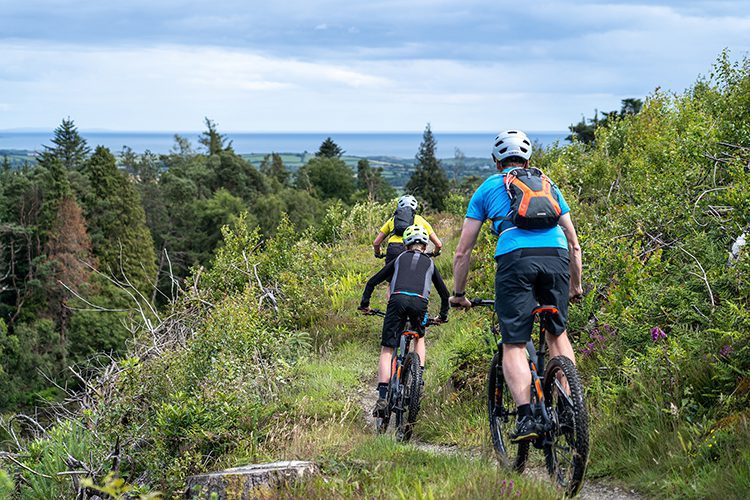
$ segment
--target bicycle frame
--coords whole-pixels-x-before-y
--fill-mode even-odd
[[[391,362],[391,370],[390,383],[392,394],[391,400],[389,404],[393,401],[400,401],[400,394],[402,389],[401,384],[401,370],[403,366],[405,356],[409,351],[412,339],[416,341],[418,338],[418,334],[410,329],[407,321],[407,326],[400,336],[400,340],[398,348],[394,349]],[[392,408],[399,410],[403,410],[403,408],[399,408],[395,406]]]
[[[542,388],[544,380],[545,360],[548,349],[546,341],[546,325],[548,321],[548,315],[558,312],[555,308],[547,306],[536,308],[533,313],[535,320],[539,325],[539,349],[537,350],[533,337],[526,343],[526,349],[531,377],[531,398],[532,408],[541,415],[545,433],[555,427],[555,423],[547,408]],[[497,322],[495,320],[490,330],[496,341],[497,352],[502,356],[502,342]],[[472,306],[487,306],[494,307],[494,301],[478,299],[472,302]],[[541,447],[544,443],[540,442],[534,446]],[[558,380],[554,380],[556,385],[561,385]],[[560,386],[561,393],[566,394]],[[567,401],[571,406],[573,402]]]

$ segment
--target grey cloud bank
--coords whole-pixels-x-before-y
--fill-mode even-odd
[[[511,126],[540,130],[560,130],[594,108],[614,109],[623,97],[643,97],[658,86],[680,91],[706,71],[724,46],[740,57],[750,49],[750,15],[744,2],[655,2],[644,4],[592,2],[458,2],[417,0],[409,2],[292,1],[283,3],[226,1],[204,2],[129,2],[125,5],[86,1],[1,2],[2,26],[0,42],[0,128],[53,126],[68,114],[82,127],[127,130],[178,130],[198,127],[204,115],[212,117],[224,128],[236,130],[420,130],[428,120],[436,130],[491,130]]]

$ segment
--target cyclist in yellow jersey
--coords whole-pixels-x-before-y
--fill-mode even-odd
[[[402,233],[398,234],[397,228],[396,215],[390,217],[381,228],[373,243],[374,252],[376,257],[381,257],[381,245],[387,239],[387,245],[385,259],[386,265],[392,261],[405,250]],[[434,253],[437,256],[440,252],[443,245],[441,241],[435,233],[431,225],[420,215],[414,214],[412,224],[420,226],[424,228],[435,248]],[[405,195],[398,199],[398,207],[397,214],[401,209],[408,208],[416,212],[417,204],[416,199],[410,195]]]

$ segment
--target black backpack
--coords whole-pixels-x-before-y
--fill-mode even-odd
[[[502,219],[512,222],[516,227],[524,229],[542,229],[551,228],[557,225],[561,214],[558,195],[553,182],[537,168],[516,168],[505,174],[505,187],[511,201],[511,209],[508,215]]]
[[[415,210],[410,207],[399,207],[394,213],[394,228],[393,233],[399,236],[403,236],[404,231],[410,226],[414,224],[415,214]]]

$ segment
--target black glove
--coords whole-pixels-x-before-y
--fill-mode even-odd
[[[438,317],[438,321],[442,323],[446,323],[448,322],[448,318],[447,315],[441,315]]]

